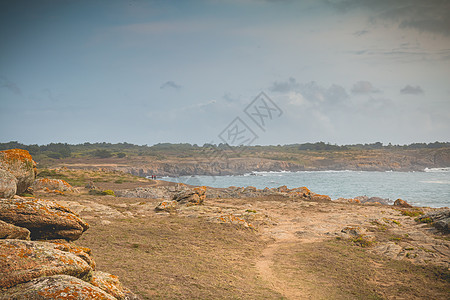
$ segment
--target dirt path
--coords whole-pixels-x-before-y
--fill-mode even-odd
[[[350,206],[337,203],[333,205],[320,203],[299,203],[281,204],[275,209],[277,203],[270,203],[266,205],[272,216],[277,222],[276,226],[264,228],[262,232],[264,236],[272,241],[264,250],[256,263],[256,267],[262,279],[267,282],[268,286],[281,294],[288,299],[317,299],[317,291],[313,291],[308,283],[303,281],[302,277],[296,278],[290,278],[282,275],[279,268],[274,265],[277,258],[294,253],[299,244],[319,242],[326,239],[335,238],[345,226],[368,228],[376,220],[383,222],[383,226],[388,226],[393,238],[399,238],[403,236],[408,236],[407,240],[396,243],[388,242],[379,242],[377,252],[394,259],[402,259],[404,255],[404,249],[418,249],[423,248],[423,253],[417,253],[423,256],[432,252],[435,260],[444,263],[450,255],[448,246],[446,242],[441,243],[426,234],[426,229],[418,227],[414,221],[407,217],[400,216],[399,212],[389,207],[367,206]],[[382,247],[394,247],[394,252],[388,254]],[[439,253],[442,258],[436,258]],[[428,244],[433,246],[424,248]]]

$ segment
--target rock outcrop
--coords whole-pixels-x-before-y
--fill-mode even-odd
[[[0,239],[15,239],[26,240],[30,240],[30,232],[28,229],[16,226],[12,224],[10,224],[0,220]]]
[[[429,212],[419,217],[418,218],[419,221],[431,223],[435,228],[443,232],[444,233],[450,233],[450,209],[446,208],[447,209],[441,209]],[[427,222],[430,221],[432,222]]]
[[[68,183],[65,180],[59,179],[40,178],[35,180],[32,186],[33,190],[37,191],[38,190],[49,190],[65,192],[67,191],[70,192],[76,192],[76,190]]]
[[[28,151],[20,149],[12,149],[8,150],[0,151],[0,168],[9,172],[16,178],[17,194],[23,194],[27,188],[33,184],[35,178],[36,172],[36,165]]]
[[[55,275],[37,278],[25,283],[19,284],[7,290],[0,294],[0,299],[4,300],[41,299],[66,299],[89,300],[93,299],[106,300],[116,300],[118,299],[95,286],[76,277],[65,275]]]
[[[89,227],[81,218],[69,209],[60,205],[53,201],[15,196],[9,200],[16,192],[23,192],[33,183],[35,174],[33,160],[27,151],[16,149],[0,152],[0,197],[9,197],[0,199],[0,299],[106,299],[110,300],[125,299],[139,299],[136,295],[122,286],[117,277],[106,273],[95,271],[95,263],[91,255],[91,250],[87,248],[76,246],[70,242],[79,238]],[[36,181],[34,185],[35,189],[51,189],[60,191],[73,191],[72,187],[63,180],[41,179]]]
[[[363,204],[371,204],[369,203],[376,204],[389,205],[393,203],[388,199],[377,197],[360,196],[356,196],[358,197],[353,198],[359,201]]]
[[[90,282],[93,286],[100,288],[102,290],[106,291],[117,299],[120,300],[129,300],[140,299],[121,284],[118,277],[105,272],[97,271],[92,272],[92,278]]]
[[[79,278],[84,278],[90,275],[92,269],[87,262],[72,253],[57,249],[54,244],[46,242],[7,239],[5,240],[0,240],[0,257],[4,257],[0,261],[0,270],[4,273],[0,277],[0,286],[4,288],[9,288],[18,284],[24,283],[38,277],[64,274]]]
[[[174,200],[181,204],[194,205],[201,205],[206,197],[206,187],[204,186],[200,186],[202,187],[186,188],[178,192],[173,196],[173,200]]]
[[[17,188],[16,178],[8,171],[1,169],[0,170],[0,198],[11,198],[16,194]]]
[[[0,219],[6,222],[17,226],[24,227],[30,230],[32,239],[64,239],[73,241],[79,238],[83,232],[89,228],[88,224],[83,221],[74,213],[70,210],[52,201],[47,200],[19,198],[13,199],[0,199]]]

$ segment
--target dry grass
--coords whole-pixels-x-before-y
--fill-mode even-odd
[[[88,245],[93,251],[98,268],[119,276],[124,285],[145,298],[176,299],[279,299],[280,295],[266,287],[258,277],[254,265],[256,259],[265,245],[253,231],[238,228],[225,224],[213,224],[197,218],[165,217],[158,216],[151,218],[138,218],[118,220],[108,225],[93,225],[76,244]]]
[[[430,265],[426,266],[415,265],[407,261],[398,261],[371,254],[364,249],[354,246],[345,241],[326,241],[306,244],[302,243],[283,249],[276,254],[275,265],[275,270],[278,276],[290,283],[292,287],[302,289],[304,293],[313,299],[447,299],[450,295],[450,270]]]

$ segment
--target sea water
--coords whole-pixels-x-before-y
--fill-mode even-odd
[[[203,185],[222,188],[232,186],[254,186],[261,189],[267,187],[271,188],[285,185],[289,188],[305,186],[315,193],[328,195],[333,199],[342,198],[353,198],[357,196],[362,196],[387,198],[393,201],[400,198],[414,205],[434,207],[450,207],[450,168],[437,168],[435,169],[426,169],[422,172],[396,172],[392,171],[384,172],[354,171],[312,171],[290,172],[254,172],[249,174],[230,176],[199,176],[165,177],[161,179],[195,185]]]

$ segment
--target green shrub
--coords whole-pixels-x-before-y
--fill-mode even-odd
[[[105,190],[101,192],[103,196],[104,195],[108,195],[115,196],[115,195],[114,191],[110,190]]]
[[[423,223],[432,223],[433,221],[430,217],[426,217],[424,218],[420,218],[414,219],[418,222]]]
[[[417,217],[424,214],[423,211],[419,210],[401,210],[401,214],[406,216],[413,217]]]

